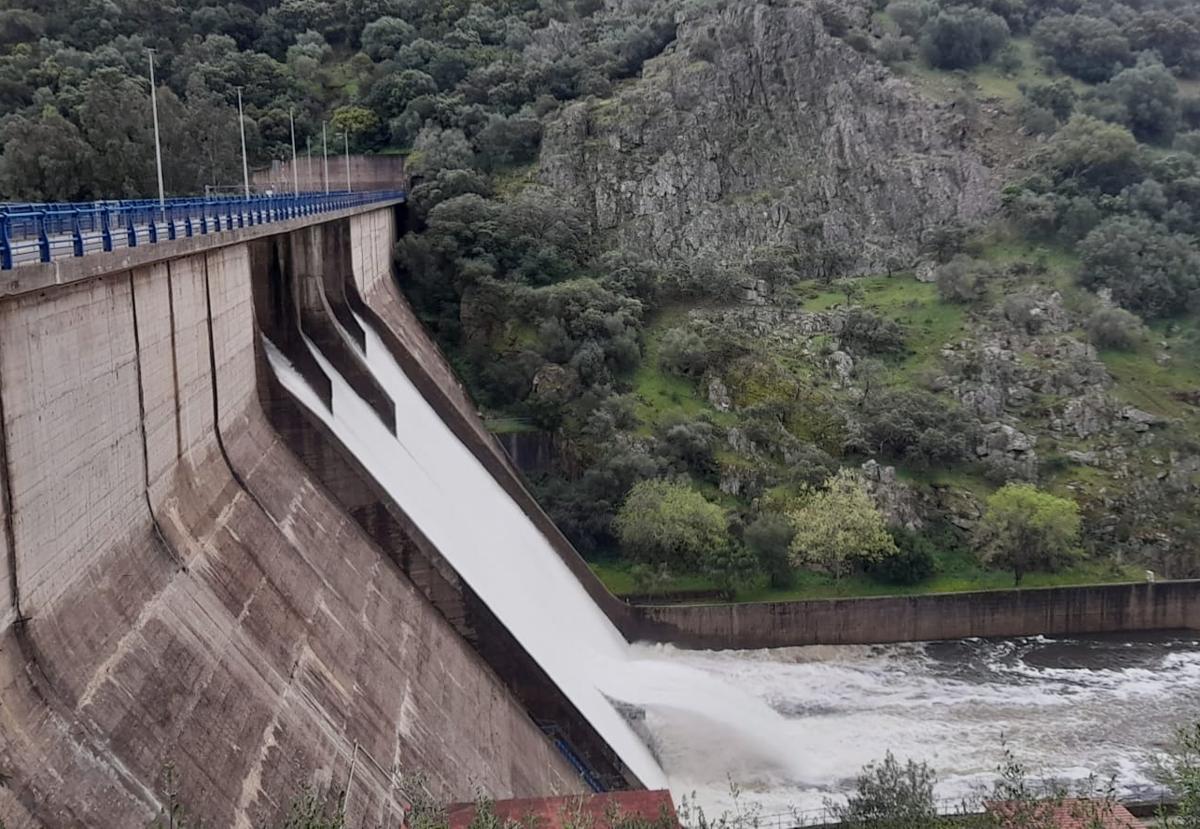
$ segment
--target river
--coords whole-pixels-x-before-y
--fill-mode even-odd
[[[927,762],[938,772],[937,796],[949,799],[968,797],[995,779],[1004,741],[1031,773],[1065,779],[1114,778],[1120,793],[1130,795],[1154,786],[1153,757],[1167,745],[1176,727],[1200,719],[1200,632],[1141,635],[965,641],[877,646],[808,647],[753,651],[684,651],[662,646],[638,646],[640,659],[675,661],[754,694],[782,716],[778,727],[747,742],[736,711],[729,714],[730,727],[698,722],[681,711],[645,709],[644,729],[677,797],[690,792],[710,815],[731,807],[730,780],[741,788],[741,808],[757,803],[763,814],[815,809],[849,791],[861,766],[892,751],[899,757]]]

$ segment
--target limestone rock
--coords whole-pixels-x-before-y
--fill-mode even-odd
[[[621,87],[609,101],[583,101],[566,106],[547,124],[539,164],[539,178],[588,214],[595,228],[620,244],[658,261],[703,257],[716,262],[744,263],[758,251],[804,242],[836,248],[843,272],[883,271],[888,258],[914,260],[923,233],[951,220],[972,221],[990,216],[996,205],[996,182],[973,144],[973,129],[951,105],[928,101],[874,60],[828,34],[814,10],[803,4],[773,4],[734,0],[723,7],[689,11],[678,27],[676,44],[644,66],[642,78]],[[715,41],[719,47],[705,60],[694,58],[700,44]]]

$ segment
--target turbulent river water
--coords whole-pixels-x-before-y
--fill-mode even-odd
[[[637,647],[639,658],[677,661],[750,692],[779,713],[780,719],[765,733],[749,734],[731,711],[728,728],[692,721],[683,712],[646,710],[646,732],[677,796],[691,792],[709,814],[731,807],[730,779],[740,785],[742,808],[758,802],[764,815],[818,808],[849,790],[860,767],[892,750],[898,757],[928,762],[938,773],[937,795],[949,799],[969,797],[994,781],[1004,741],[1031,773],[1063,779],[1083,779],[1094,773],[1104,782],[1112,776],[1123,795],[1154,787],[1154,756],[1167,745],[1176,726],[1200,719],[1200,633],[1185,632],[1116,637],[1034,638],[845,647],[812,647],[755,651],[691,652],[662,647]]]

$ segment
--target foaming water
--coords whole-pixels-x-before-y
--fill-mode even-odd
[[[1118,789],[1127,795],[1153,786],[1153,755],[1169,741],[1176,726],[1200,718],[1200,636],[1184,633],[1130,637],[1032,638],[875,646],[794,648],[765,651],[690,652],[661,647],[639,648],[720,677],[756,694],[787,719],[781,739],[791,742],[800,757],[798,774],[763,773],[756,779],[740,778],[744,801],[759,802],[766,813],[815,808],[849,791],[860,768],[891,750],[899,757],[928,762],[939,774],[938,796],[950,799],[970,798],[994,780],[1003,738],[1020,761],[1035,774],[1070,780],[1115,777]],[[693,792],[708,811],[730,807],[729,784],[722,762],[698,763],[690,749],[693,736],[660,722],[653,738],[674,792]]]
[[[663,646],[628,646],[540,533],[431,408],[363,320],[367,338],[366,363],[396,404],[398,437],[390,432],[311,342],[308,346],[332,382],[332,413],[280,353],[267,342],[267,355],[281,383],[328,426],[425,533],[641,780],[650,787],[669,785],[676,798],[693,793],[709,813],[728,807],[731,779],[767,813],[817,807],[847,791],[863,765],[888,752],[928,762],[940,772],[939,796],[962,797],[994,778],[1002,733],[1020,759],[1035,771],[1067,777],[1115,774],[1126,791],[1149,784],[1149,754],[1168,739],[1175,725],[1200,717],[1200,643],[1192,636],[1054,641],[1042,638],[864,647],[820,647],[754,651],[694,652]]]
[[[308,347],[332,382],[332,412],[326,408],[300,375],[270,343],[266,343],[269,361],[283,385],[329,426],[380,485],[384,487],[640,779],[651,788],[665,787],[668,780],[640,734],[648,722],[688,723],[685,730],[710,734],[723,732],[725,749],[739,759],[738,769],[776,768],[781,775],[796,775],[793,748],[772,738],[787,720],[759,696],[708,672],[676,660],[639,659],[533,524],[421,396],[367,323],[360,320],[366,333],[366,362],[395,403],[398,435],[393,435],[310,341]],[[738,711],[738,725],[730,726],[729,711]]]

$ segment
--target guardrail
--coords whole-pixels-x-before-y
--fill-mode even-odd
[[[49,262],[62,257],[80,257],[97,252],[108,252],[120,247],[132,247],[280,221],[386,201],[403,200],[406,195],[402,190],[252,196],[248,198],[185,198],[168,200],[162,204],[155,200],[40,204],[0,203],[0,270],[8,270],[28,262]]]

